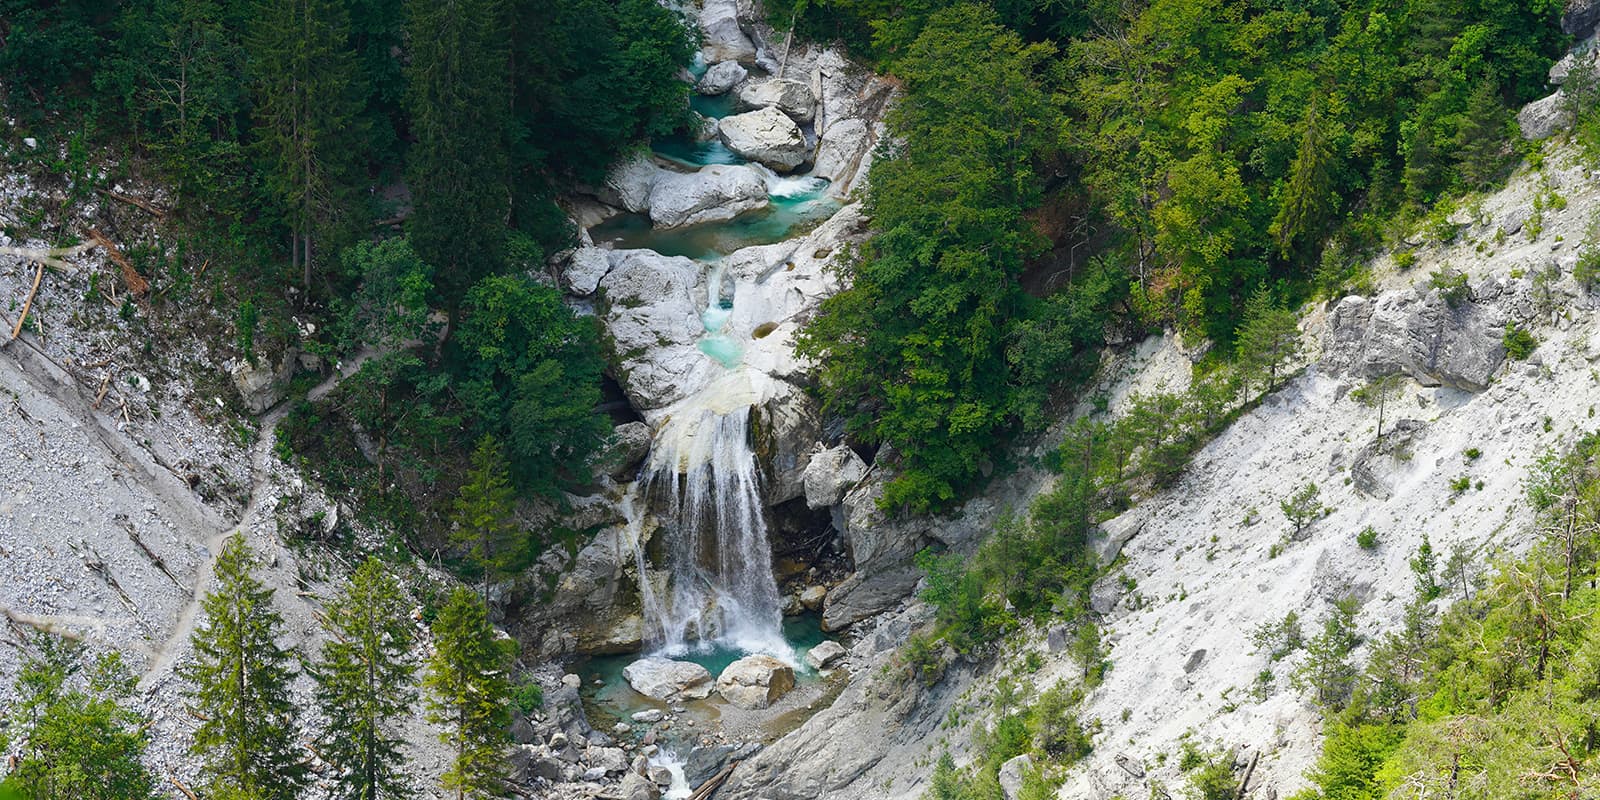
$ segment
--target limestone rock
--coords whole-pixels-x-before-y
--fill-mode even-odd
[[[804,609],[812,611],[820,610],[826,600],[827,589],[819,584],[805,588],[797,598]]]
[[[804,136],[794,121],[778,109],[769,107],[724,118],[719,122],[719,135],[725,145],[741,157],[764,164],[781,172],[793,170],[807,160],[810,155]]]
[[[667,172],[641,153],[625,160],[614,167],[605,182],[605,189],[612,195],[601,199],[612,201],[631,212],[642,213],[649,211],[650,196],[655,182]]]
[[[703,40],[702,52],[707,61],[714,62],[732,61],[750,63],[754,61],[757,53],[755,45],[745,33],[740,24],[738,10],[738,0],[704,0],[698,18]]]
[[[658,800],[661,796],[660,788],[647,776],[630,770],[624,776],[619,791],[621,800]]]
[[[635,722],[643,724],[653,724],[662,720],[664,712],[659,709],[647,709],[647,710],[636,712],[631,715],[631,719]]]
[[[599,284],[605,298],[601,315],[611,344],[620,383],[637,409],[646,410],[661,408],[692,393],[700,385],[693,374],[709,363],[695,347],[703,331],[699,316],[704,297],[700,290],[700,266],[688,258],[663,256],[647,249],[613,252],[613,268]]]
[[[766,708],[794,687],[794,674],[792,668],[772,656],[757,654],[744,657],[730,664],[717,679],[716,688],[719,694],[730,703],[738,707],[749,710]]]
[[[847,446],[843,444],[813,455],[804,472],[803,478],[806,502],[809,508],[816,509],[832,506],[840,502],[848,491],[865,477],[867,470],[865,463]]]
[[[748,71],[736,61],[724,61],[710,66],[694,87],[698,94],[709,96],[723,95],[745,80],[748,76]]]
[[[597,463],[611,476],[620,480],[625,479],[635,474],[639,465],[647,454],[652,442],[652,432],[647,424],[637,421],[631,421],[614,427],[612,442]]]
[[[1032,757],[1027,754],[1022,754],[1008,760],[1001,765],[998,774],[998,780],[1006,800],[1016,800],[1020,793],[1025,777],[1035,766]]]
[[[806,662],[814,669],[820,670],[829,668],[843,657],[847,651],[837,641],[827,640],[820,643],[809,650],[805,658]]]
[[[835,631],[892,608],[913,591],[922,577],[922,572],[910,564],[871,572],[859,570],[830,591],[824,610],[822,625],[823,631]]]
[[[768,199],[766,183],[759,173],[745,165],[711,165],[692,173],[665,173],[653,183],[649,197],[649,212],[653,225],[658,228],[671,228],[708,222],[729,220],[745,212],[766,206]]]
[[[837,182],[846,181],[855,174],[872,145],[871,127],[864,121],[854,117],[833,122],[821,134],[813,168],[810,174]]]
[[[1344,372],[1361,377],[1375,377],[1403,371],[1425,386],[1445,385],[1481,393],[1504,360],[1503,321],[1477,303],[1463,302],[1453,309],[1437,291],[1389,293],[1375,302],[1356,296],[1343,298],[1331,312],[1324,340],[1324,362],[1332,373]]]
[[[1573,119],[1565,93],[1559,90],[1543,98],[1528,103],[1517,113],[1517,121],[1524,139],[1535,141],[1546,139],[1571,126]]]
[[[610,260],[605,251],[594,247],[579,247],[573,252],[562,275],[568,291],[577,296],[587,296],[593,293],[601,280],[611,269]]]
[[[766,470],[765,499],[768,505],[776,505],[805,495],[804,481],[817,441],[821,434],[818,409],[812,397],[787,381],[772,382],[770,395],[757,409],[753,422],[757,451]]]
[[[737,97],[741,108],[756,109],[774,107],[798,122],[810,121],[814,118],[816,100],[809,86],[802,82],[788,79],[776,78],[756,83],[748,83],[739,89]]]
[[[259,360],[255,366],[244,360],[233,368],[230,375],[233,384],[243,404],[250,413],[259,414],[276,405],[285,395],[296,357],[291,353],[277,369],[265,360]]]
[[[712,677],[705,667],[689,662],[652,657],[648,657],[634,662],[623,669],[623,675],[633,689],[643,695],[667,702],[672,702],[684,699],[703,699],[708,696],[712,688]]]

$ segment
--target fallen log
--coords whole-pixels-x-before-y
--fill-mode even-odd
[[[42,278],[44,266],[44,261],[36,261],[36,274],[29,293],[21,311],[20,315],[11,331],[10,339],[15,340],[19,335],[26,321],[33,302],[37,294]]]
[[[124,284],[129,291],[137,296],[142,296],[149,291],[148,281],[136,271],[132,264],[117,246],[96,229],[92,228],[88,230],[89,239],[105,249],[109,258],[120,268]]]
[[[168,212],[146,200],[103,189],[96,190],[107,197],[139,208],[151,214],[159,219],[164,219]]]
[[[179,780],[176,776],[169,773],[168,778],[171,783],[189,800],[199,800],[198,796],[188,787]]]

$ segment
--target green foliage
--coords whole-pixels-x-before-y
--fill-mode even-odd
[[[498,442],[488,435],[479,440],[472,457],[470,469],[457,497],[450,540],[455,545],[465,550],[480,578],[484,603],[488,600],[488,585],[503,576],[509,567],[522,556],[530,534],[521,527],[515,515],[515,492],[511,484],[508,467]]]
[[[227,539],[213,566],[213,587],[201,602],[204,620],[190,637],[195,659],[180,669],[189,697],[202,720],[195,732],[191,752],[205,761],[210,792],[267,800],[295,800],[307,778],[297,741],[297,715],[289,689],[295,675],[292,653],[276,643],[282,634],[283,619],[272,607],[273,592],[253,575],[254,553],[238,532]]]
[[[1391,373],[1371,379],[1365,384],[1351,392],[1352,398],[1362,405],[1376,409],[1378,413],[1375,441],[1382,441],[1383,417],[1388,404],[1399,398],[1404,388],[1406,377],[1401,373]]]
[[[1373,526],[1368,525],[1359,532],[1356,540],[1358,545],[1361,549],[1370,551],[1378,549],[1379,543],[1379,536],[1377,531]]]
[[[1247,382],[1254,380],[1264,381],[1266,392],[1276,388],[1279,367],[1298,356],[1300,337],[1294,312],[1274,307],[1270,293],[1263,289],[1252,296],[1246,308],[1244,320],[1237,335],[1238,361],[1239,367]]]
[[[1264,651],[1273,662],[1288,656],[1304,646],[1303,633],[1298,614],[1290,610],[1281,621],[1264,623],[1252,630],[1250,637],[1258,653]]]
[[[318,704],[330,722],[317,750],[332,769],[336,797],[346,800],[384,800],[404,798],[411,794],[400,726],[408,716],[416,695],[413,683],[415,668],[410,651],[414,637],[408,607],[399,585],[376,557],[369,557],[356,571],[341,595],[328,603],[323,620],[330,639],[323,647],[320,660],[313,669]]]
[[[1502,342],[1508,358],[1515,360],[1526,360],[1538,346],[1538,341],[1533,334],[1523,328],[1512,323],[1508,323],[1505,327]]]
[[[898,64],[906,95],[889,114],[890,141],[900,142],[872,164],[869,204],[874,236],[857,257],[844,263],[850,286],[827,301],[800,341],[801,352],[818,360],[827,408],[847,415],[851,430],[870,440],[893,444],[902,471],[887,487],[881,504],[887,509],[923,512],[947,505],[976,479],[993,442],[1016,424],[1019,408],[1007,352],[1027,303],[1017,277],[1042,243],[1023,213],[1038,204],[1042,184],[1034,171],[1049,142],[1047,97],[1036,76],[1051,51],[1047,46],[1029,46],[997,24],[992,11],[963,3],[935,13]]]
[[[1280,502],[1280,509],[1293,528],[1292,538],[1300,539],[1311,523],[1325,514],[1326,510],[1319,501],[1320,490],[1315,483],[1309,483],[1294,492],[1291,496]]]
[[[1439,597],[1443,590],[1438,583],[1436,574],[1437,557],[1428,537],[1425,533],[1415,555],[1407,562],[1415,577],[1418,596],[1425,601],[1430,601]],[[1461,490],[1465,489],[1464,483]]]
[[[544,701],[543,688],[537,681],[529,680],[513,688],[512,694],[512,706],[525,716],[532,714],[543,706]]]
[[[1203,762],[1188,778],[1188,786],[1187,797],[1193,800],[1229,800],[1233,799],[1236,781],[1231,760],[1226,754],[1203,757]]]
[[[446,792],[462,797],[481,798],[500,796],[505,766],[504,754],[509,745],[510,695],[509,671],[515,655],[515,642],[501,638],[488,621],[485,606],[474,593],[460,586],[453,590],[432,626],[435,649],[424,680],[428,721],[441,727],[440,740],[450,751],[450,763],[440,781]]]
[[[603,367],[593,320],[577,317],[563,303],[558,291],[521,277],[503,276],[485,280],[472,288],[462,307],[461,328],[454,338],[452,360],[457,380],[456,392],[480,435],[491,435],[503,442],[517,485],[526,492],[552,494],[563,480],[587,482],[589,459],[600,449],[611,429],[608,421],[594,412],[601,400],[599,385]]]
[[[239,304],[235,321],[236,345],[244,355],[250,365],[255,366],[258,360],[255,350],[255,341],[256,331],[259,320],[259,313],[254,301],[246,300]]]
[[[1472,298],[1467,275],[1446,267],[1431,273],[1429,283],[1431,287],[1439,291],[1449,307],[1456,308]]]
[[[1579,256],[1573,268],[1573,278],[1584,290],[1592,290],[1597,282],[1600,282],[1600,246],[1586,242],[1579,251]]]
[[[0,796],[31,800],[143,800],[156,797],[154,777],[141,762],[147,745],[144,718],[122,705],[132,693],[134,680],[115,652],[86,660],[81,645],[43,633],[24,642],[28,646],[14,689],[18,698],[6,716],[21,726],[23,746],[0,789]]]
[[[1354,622],[1358,604],[1354,596],[1348,596],[1333,603],[1323,622],[1323,630],[1307,643],[1306,655],[1294,674],[1294,685],[1301,690],[1309,692],[1318,705],[1332,709],[1342,708],[1349,700],[1354,689],[1357,671],[1348,658],[1360,641]]]
[[[988,596],[982,574],[966,569],[964,559],[955,554],[938,555],[926,549],[916,554],[915,563],[927,576],[926,585],[920,596],[934,606],[945,637],[960,653],[969,653],[990,644],[1016,624],[997,599]]]
[[[400,348],[412,342],[427,341],[435,335],[429,322],[429,301],[433,291],[432,268],[418,257],[404,237],[374,242],[361,242],[345,250],[341,256],[343,277],[357,288],[335,300],[335,311],[339,326],[337,341],[341,347],[353,349],[366,345],[385,350]]]

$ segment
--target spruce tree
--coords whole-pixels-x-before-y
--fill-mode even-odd
[[[1492,186],[1505,169],[1511,151],[1508,131],[1509,113],[1501,100],[1498,87],[1493,81],[1483,81],[1468,95],[1466,112],[1462,116],[1457,130],[1455,142],[1459,158],[1458,170],[1463,184],[1469,190],[1482,190]]]
[[[1327,223],[1328,211],[1337,199],[1332,190],[1332,163],[1336,155],[1330,143],[1329,128],[1335,124],[1320,112],[1318,99],[1313,99],[1307,110],[1300,144],[1285,184],[1282,203],[1269,229],[1281,254],[1286,258],[1290,256],[1297,241],[1303,242],[1314,237]]]
[[[453,520],[456,526],[451,533],[451,543],[465,548],[469,558],[481,573],[481,589],[484,602],[488,602],[488,587],[492,580],[501,575],[515,556],[522,539],[521,530],[514,517],[515,492],[511,484],[509,470],[498,442],[490,435],[479,439],[471,460],[471,468],[456,500]]]
[[[417,254],[436,269],[437,287],[453,317],[467,291],[481,279],[504,269],[505,232],[510,208],[507,144],[510,113],[509,30],[505,0],[407,0],[410,57],[407,102],[415,142],[409,151],[407,176],[414,203],[406,234]]]
[[[1276,307],[1273,303],[1270,292],[1263,288],[1257,291],[1246,304],[1244,320],[1238,333],[1238,361],[1249,385],[1250,379],[1265,379],[1264,391],[1270,391],[1278,385],[1276,380],[1279,368],[1299,352],[1299,334],[1296,317],[1292,311]]]
[[[427,693],[428,721],[445,727],[439,738],[452,751],[451,765],[441,778],[441,785],[459,800],[498,795],[505,769],[503,755],[509,741],[510,711],[510,672],[516,644],[500,637],[488,621],[485,606],[471,590],[457,586],[431,628],[436,645],[423,683]]]
[[[265,586],[251,573],[255,555],[240,533],[229,537],[214,565],[214,588],[203,600],[204,623],[190,636],[195,658],[179,672],[190,685],[187,693],[202,721],[195,732],[191,752],[205,760],[211,794],[256,800],[296,800],[305,781],[305,768],[295,741],[297,713],[290,696],[290,685],[294,677],[293,653],[276,643],[283,625],[281,616],[272,609],[273,590]]]
[[[313,673],[317,683],[316,696],[330,723],[318,750],[333,769],[334,797],[344,800],[387,800],[411,795],[404,773],[406,764],[397,727],[417,696],[413,684],[415,669],[409,654],[413,636],[406,604],[399,585],[376,558],[369,558],[353,575],[343,594],[328,604],[323,624],[330,638]]]
[[[292,237],[292,262],[300,268],[303,284],[309,289],[313,276],[314,241],[329,242],[349,216],[353,186],[357,186],[359,157],[366,143],[359,72],[354,53],[349,50],[349,21],[345,3],[340,0],[259,0],[247,45],[256,97],[257,149],[264,162],[268,189],[285,210]]]

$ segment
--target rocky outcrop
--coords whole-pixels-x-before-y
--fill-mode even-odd
[[[1365,378],[1403,372],[1425,386],[1447,385],[1471,391],[1483,391],[1506,356],[1502,342],[1503,316],[1468,299],[1452,305],[1437,290],[1388,293],[1376,301],[1354,296],[1341,299],[1330,315],[1324,342],[1324,364],[1331,370],[1345,372]]]
[[[731,219],[743,213],[766,206],[768,198],[765,180],[754,170],[744,165],[711,165],[692,173],[664,173],[653,183],[649,197],[649,214],[655,228],[670,228]]]
[[[824,130],[820,138],[815,160],[811,174],[835,181],[847,178],[855,173],[872,145],[872,134],[870,126],[863,120],[856,118],[848,118],[833,123]]]
[[[720,138],[727,147],[741,157],[761,163],[781,172],[791,171],[807,161],[810,155],[804,136],[794,121],[777,109],[771,107],[723,118],[718,125]]]
[[[740,708],[751,710],[767,708],[795,686],[793,668],[770,655],[756,654],[741,658],[729,665],[717,679],[716,690],[728,702]]]
[[[1025,779],[1030,772],[1034,770],[1034,762],[1030,754],[1023,754],[1012,758],[1003,763],[998,772],[998,780],[1005,800],[1016,800],[1020,795]]]
[[[821,434],[818,410],[814,399],[786,380],[774,384],[776,390],[758,407],[759,414],[754,421],[758,457],[766,471],[766,502],[770,507],[804,495],[804,479],[815,445]]]
[[[694,87],[698,95],[715,96],[725,94],[744,81],[749,73],[742,65],[735,61],[725,61],[711,65]]]
[[[640,694],[665,702],[703,699],[709,696],[712,688],[712,676],[706,668],[696,663],[650,657],[638,660],[624,668],[623,675],[631,687]]]
[[[652,161],[647,155],[639,154],[624,160],[613,167],[606,180],[599,199],[635,213],[643,213],[649,210],[651,193],[655,182],[667,172]]]
[[[808,508],[819,509],[833,506],[841,502],[847,492],[855,487],[866,476],[867,466],[856,453],[847,446],[842,444],[812,455],[803,474],[804,494]]]
[[[818,644],[809,650],[805,657],[806,663],[814,669],[819,670],[830,668],[846,655],[846,650],[837,642],[828,640]]]
[[[703,43],[702,52],[708,62],[732,61],[750,63],[755,61],[757,53],[756,46],[742,28],[740,21],[738,0],[704,0],[701,6],[699,24]]]
[[[1518,125],[1524,138],[1535,141],[1546,139],[1570,127],[1573,122],[1571,105],[1564,91],[1558,91],[1527,104],[1517,114]]]
[[[774,78],[765,81],[748,83],[739,89],[737,96],[740,107],[746,109],[776,108],[797,122],[809,122],[814,118],[816,99],[808,85],[799,81],[781,78]]]
[[[289,382],[292,376],[297,353],[290,353],[275,367],[266,359],[258,359],[255,365],[242,360],[230,370],[230,377],[244,407],[252,414],[261,414],[277,404],[285,397]],[[148,391],[148,381],[145,381],[145,391]]]
[[[581,297],[591,295],[611,267],[609,257],[604,250],[593,247],[580,247],[573,251],[561,276],[568,292]]]
[[[698,316],[704,302],[700,265],[688,258],[663,256],[647,249],[612,252],[612,269],[598,285],[604,296],[601,316],[610,345],[619,381],[636,408],[647,410],[662,408],[692,393],[701,385],[708,361],[695,347],[704,330]]]
[[[637,473],[638,467],[648,453],[652,440],[652,431],[644,422],[631,421],[614,427],[611,443],[597,461],[597,466],[615,479],[622,480],[630,478]]]

